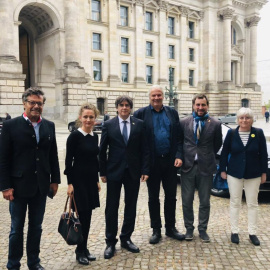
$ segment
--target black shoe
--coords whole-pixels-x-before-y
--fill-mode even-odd
[[[204,243],[210,242],[210,239],[207,233],[205,232],[207,231],[201,230],[199,232],[200,239],[201,237],[202,242],[206,242]]]
[[[260,246],[260,242],[256,235],[249,235],[250,240],[252,243],[252,244],[256,246]]]
[[[115,253],[115,245],[107,244],[106,248],[104,252],[104,257],[105,259],[109,259],[113,257]]]
[[[185,240],[188,241],[192,241],[194,237],[193,234],[193,230],[189,230],[189,228],[186,232],[185,236]]]
[[[125,240],[127,241],[121,241],[121,247],[124,248],[133,253],[139,253],[140,251],[138,247],[130,240]]]
[[[175,227],[171,228],[166,228],[166,232],[165,234],[169,237],[173,238],[177,240],[181,240],[180,241],[185,239],[185,235],[184,235],[180,233],[179,232]]]
[[[149,243],[151,244],[155,244],[159,243],[159,242],[161,238],[161,230],[159,229],[153,229],[153,233],[151,237],[150,238]]]
[[[96,259],[96,258],[92,253],[91,255],[88,249],[85,250],[85,255],[89,261],[95,261]]]
[[[232,233],[231,236],[231,242],[237,244],[239,244],[239,237],[237,233]]]
[[[44,266],[43,268],[39,263],[31,267],[29,267],[29,270],[45,270]]]
[[[85,265],[89,265],[89,262],[84,252],[80,253],[76,253],[76,259],[79,263],[80,264]]]

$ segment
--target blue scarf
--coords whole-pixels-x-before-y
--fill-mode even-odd
[[[201,117],[199,116],[194,112],[193,113],[193,118],[195,119],[196,123],[195,131],[194,132],[194,136],[196,143],[197,144],[198,144],[200,137],[200,135],[205,125],[205,120],[208,119],[209,116],[208,113]]]

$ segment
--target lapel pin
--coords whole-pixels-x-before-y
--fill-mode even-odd
[[[132,121],[132,125],[135,125],[134,121],[133,123]]]
[[[255,134],[251,134],[251,137],[254,138],[255,136]]]

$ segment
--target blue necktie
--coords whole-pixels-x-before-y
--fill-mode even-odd
[[[126,122],[127,124],[127,121],[123,121],[124,125],[122,133],[124,140],[124,141],[127,146],[128,140],[127,127]]]

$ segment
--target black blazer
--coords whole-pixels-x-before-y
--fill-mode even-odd
[[[5,190],[10,188],[14,188],[14,196],[22,197],[31,197],[35,195],[38,189],[43,196],[48,193],[50,183],[60,183],[60,174],[58,158],[54,123],[43,118],[40,126],[39,133],[40,141],[37,143],[34,129],[31,123],[27,122],[22,116],[20,116],[3,123],[3,127],[1,136],[0,167],[0,191]]]
[[[226,172],[230,175],[237,178],[242,179],[242,178],[247,179],[259,177],[264,173],[267,173],[268,165],[268,156],[267,151],[266,140],[262,130],[252,127],[247,144],[244,146],[241,139],[239,135],[239,127],[237,127],[233,133],[231,129],[228,132],[223,145],[220,162],[220,168],[221,172]],[[228,163],[228,157],[229,153],[231,154],[230,158]]]
[[[176,110],[173,109],[167,106],[163,106],[164,109],[168,118],[169,118],[171,126],[170,133],[170,156],[171,162],[174,162],[176,158],[178,158],[182,159],[182,142],[180,136],[180,125],[179,116]],[[135,113],[134,111],[134,117],[141,119],[145,122],[146,128],[146,133],[148,144],[150,148],[151,167],[153,167],[155,163],[156,150],[155,149],[154,130],[152,118],[151,105],[148,106],[143,108],[138,109]]]
[[[108,181],[119,181],[122,179],[125,169],[128,167],[132,180],[139,181],[141,175],[149,175],[149,151],[146,140],[144,122],[134,117],[130,117],[131,123],[131,129],[127,146],[125,143],[120,130],[118,115],[112,119],[105,122],[102,131],[100,146],[99,163],[100,161],[100,176],[106,176]],[[108,157],[107,154],[107,149],[109,145]]]

